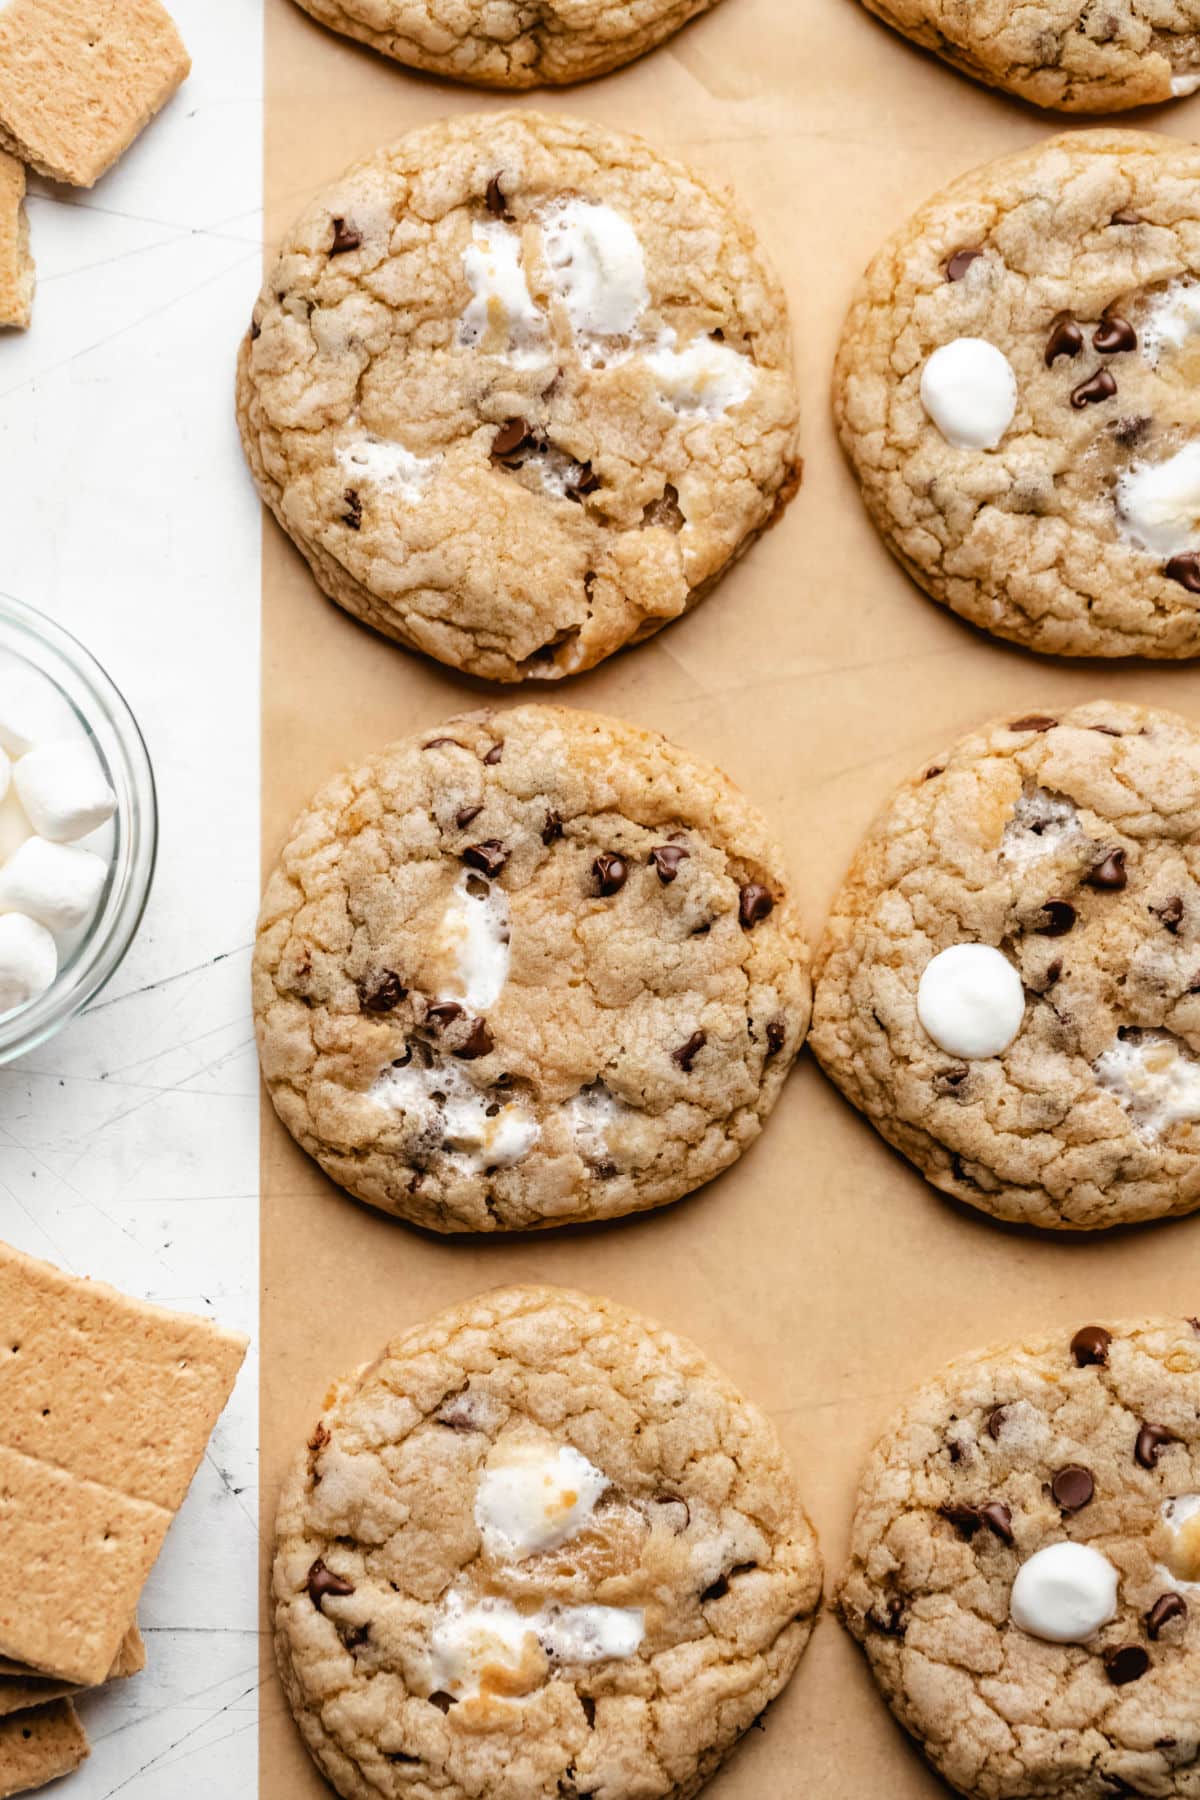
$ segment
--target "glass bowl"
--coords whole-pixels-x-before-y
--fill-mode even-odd
[[[142,735],[124,698],[91,654],[72,636],[46,616],[14,599],[0,596],[0,662],[19,658],[49,680],[91,741],[118,801],[111,827],[112,841],[110,873],[90,921],[64,952],[54,983],[37,1000],[0,1017],[0,1066],[50,1039],[94,999],[118,969],[138,929],[151,888],[157,850],[157,807],[153,771]]]

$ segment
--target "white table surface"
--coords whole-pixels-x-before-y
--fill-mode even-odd
[[[142,931],[121,971],[89,1013],[54,1042],[0,1073],[0,1238],[75,1271],[110,1280],[127,1291],[256,1332],[258,1209],[257,1075],[247,994],[248,960],[258,888],[259,510],[237,446],[231,399],[234,352],[257,292],[260,255],[262,76],[260,0],[168,0],[194,59],[191,80],[111,174],[89,193],[32,180],[29,213],[39,279],[32,331],[0,334],[0,590],[48,613],[82,638],[126,694],[147,738],[158,781],[162,820],[159,872]],[[256,1791],[257,1597],[256,1386],[252,1357],[143,1596],[148,1672],[82,1704],[94,1755],[61,1791],[74,1800],[251,1800]]]

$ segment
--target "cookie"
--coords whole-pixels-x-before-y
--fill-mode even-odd
[[[174,93],[190,71],[189,56],[170,17],[155,0],[8,0],[0,9],[0,144],[44,175],[76,186],[91,187],[121,155]]]
[[[258,489],[330,598],[384,633],[445,663],[496,681],[551,680],[587,668],[692,608],[784,504],[798,483],[797,410],[785,300],[748,227],[729,198],[640,140],[572,120],[528,113],[455,118],[414,132],[361,163],[312,205],[285,240],[256,308],[239,363],[237,415]]]
[[[278,1514],[273,1581],[276,1647],[285,1692],[313,1758],[344,1800],[395,1800],[420,1790],[452,1800],[690,1800],[794,1672],[811,1632],[822,1589],[819,1550],[773,1429],[694,1346],[610,1301],[552,1288],[522,1287],[486,1294],[400,1336],[370,1365],[336,1386],[285,1486]]]
[[[541,0],[534,6],[513,0],[471,0],[448,6],[444,0],[297,0],[304,10],[332,29],[366,44],[405,65],[485,87],[515,90],[587,80],[627,64],[669,38],[692,18],[710,9],[717,0],[577,0]]]
[[[526,1228],[617,1216],[673,1202],[731,1164],[758,1134],[803,1040],[809,1017],[808,957],[782,858],[764,823],[727,778],[646,730],[584,712],[529,706],[457,718],[393,745],[325,787],[297,822],[265,891],[254,962],[254,1005],[263,1075],[282,1123],[334,1181],[372,1205],[441,1232]]]
[[[26,328],[30,324],[35,283],[35,268],[29,245],[28,221],[24,204],[26,188],[25,169],[19,161],[0,149],[0,327]]]
[[[1188,0],[1123,0],[1119,6],[1097,6],[1093,0],[1041,0],[1037,7],[1020,7],[1011,0],[991,0],[985,5],[962,6],[953,0],[864,0],[864,4],[884,22],[970,76],[1039,106],[1070,112],[1110,113],[1190,95],[1200,88],[1200,17]]]
[[[843,1620],[862,1645],[887,1703],[950,1785],[976,1800],[1100,1800],[1121,1795],[1193,1800],[1200,1795],[1200,1321],[1162,1319],[1070,1327],[956,1361],[912,1399],[875,1449],[859,1492],[848,1563],[837,1597]]]
[[[1200,1206],[1200,731],[1174,714],[1134,705],[1098,702],[1070,709],[1009,715],[930,760],[892,799],[865,839],[836,898],[816,962],[812,1045],[826,1072],[886,1138],[943,1191],[998,1217],[1046,1227],[1093,1229],[1189,1212]]]
[[[1082,132],[1000,160],[963,178],[920,210],[872,262],[850,311],[837,359],[835,401],[839,431],[875,522],[908,573],[936,599],[981,628],[1045,653],[1188,658],[1200,652],[1200,150],[1176,139],[1107,130]]]

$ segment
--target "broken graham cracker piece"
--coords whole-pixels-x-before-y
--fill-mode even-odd
[[[190,60],[173,21],[157,0],[9,0],[0,6],[0,143],[44,175],[78,186],[90,187],[117,159],[177,89],[190,70]]]
[[[51,1678],[91,1687],[105,1680],[136,1610],[142,1587],[233,1387],[247,1341],[201,1318],[177,1314],[68,1274],[0,1245],[0,1654]]]
[[[0,1720],[0,1800],[41,1788],[51,1782],[76,1770],[89,1756],[88,1741],[70,1700],[62,1700]]]
[[[42,1705],[83,1691],[77,1685],[42,1676],[24,1665],[0,1659],[0,1720],[19,1711]],[[108,1673],[105,1684],[116,1680],[129,1678],[143,1670],[146,1662],[145,1645],[138,1628],[134,1625],[124,1638],[116,1661]]]
[[[24,205],[26,185],[24,166],[16,159],[0,149],[0,327],[26,328],[30,322],[35,281],[35,268],[29,245],[28,221]]]

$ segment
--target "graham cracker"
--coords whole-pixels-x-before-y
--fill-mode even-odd
[[[19,1711],[42,1705],[83,1691],[77,1685],[42,1676],[27,1666],[0,1659],[0,1720]],[[145,1645],[138,1628],[134,1625],[123,1640],[117,1659],[106,1678],[106,1683],[130,1677],[145,1668],[146,1658]]]
[[[177,89],[190,70],[190,59],[171,18],[157,0],[10,0],[0,8],[0,142],[40,172],[61,181],[89,188],[111,166]]]
[[[25,169],[20,161],[0,149],[0,327],[26,328],[30,322],[35,281],[35,267],[29,246],[28,221],[24,205],[26,186]]]
[[[0,1800],[39,1788],[76,1770],[89,1756],[88,1741],[70,1700],[60,1701],[0,1720]]]
[[[99,1685],[112,1667],[134,1614],[142,1587],[232,1388],[245,1353],[247,1339],[196,1317],[177,1314],[52,1268],[0,1244],[0,1654],[45,1675],[83,1686]]]

